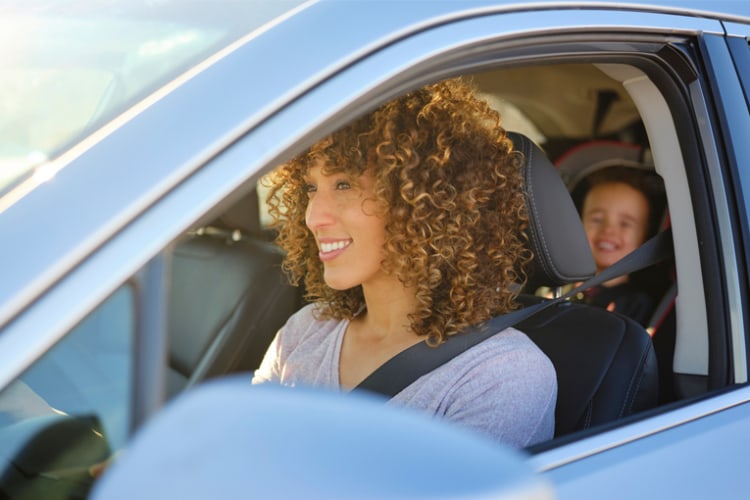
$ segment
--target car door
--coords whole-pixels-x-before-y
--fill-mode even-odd
[[[485,70],[533,64],[592,61],[629,90],[645,123],[653,154],[667,185],[675,247],[679,296],[676,307],[677,329],[669,383],[676,387],[676,399],[650,413],[617,424],[615,429],[597,429],[532,450],[531,462],[557,484],[562,495],[599,496],[596,487],[607,482],[585,472],[601,466],[603,479],[610,472],[608,458],[616,454],[618,463],[630,463],[663,441],[685,448],[674,456],[686,457],[706,441],[683,441],[687,422],[721,433],[723,418],[730,419],[726,435],[737,430],[749,395],[742,385],[747,381],[745,329],[746,262],[738,252],[745,244],[736,238],[745,223],[745,211],[739,210],[732,180],[734,145],[726,142],[730,130],[747,131],[747,115],[741,107],[730,126],[726,118],[734,111],[716,98],[721,92],[743,96],[736,72],[719,79],[713,74],[729,57],[721,21],[676,13],[595,10],[558,11],[541,9],[529,12],[483,13],[428,28],[423,27],[392,43],[387,43],[318,84],[237,143],[231,152],[260,151],[256,144],[283,144],[274,155],[266,153],[267,166],[277,163],[321,135],[392,96],[430,80],[454,74],[476,74]],[[677,478],[654,465],[647,479],[668,490]],[[617,492],[626,497],[638,492],[638,482],[623,482]],[[728,466],[718,480],[736,478]],[[719,454],[735,448],[712,447]]]
[[[741,422],[748,395],[743,385],[747,380],[745,330],[746,262],[738,250],[745,247],[739,236],[747,218],[739,206],[732,174],[736,169],[736,145],[727,137],[747,131],[747,113],[721,101],[719,95],[743,96],[736,71],[719,78],[714,73],[731,61],[721,20],[673,12],[588,10],[562,11],[540,9],[528,12],[485,12],[432,26],[422,25],[395,42],[379,40],[377,49],[324,79],[243,138],[224,154],[234,159],[256,160],[264,152],[263,161],[254,163],[267,169],[357,114],[409,88],[440,77],[536,64],[540,67],[566,62],[592,62],[630,91],[644,120],[655,161],[666,183],[675,247],[679,295],[676,306],[677,329],[668,384],[675,386],[676,398],[654,411],[615,424],[613,429],[595,429],[532,450],[532,463],[554,481],[563,493],[599,496],[595,486],[606,483],[585,472],[601,467],[604,478],[611,455],[620,463],[627,463],[663,441],[685,448],[674,456],[685,457],[705,441],[683,441],[688,422],[720,433],[723,418]],[[648,484],[657,483],[666,489],[677,479],[655,465],[649,472]],[[636,494],[637,482],[622,483],[618,492],[625,496]],[[723,478],[729,479],[735,470],[726,466]],[[279,144],[273,152],[258,145]],[[718,455],[732,448],[713,447]],[[214,162],[225,166],[224,155]],[[735,432],[739,424],[724,428]]]

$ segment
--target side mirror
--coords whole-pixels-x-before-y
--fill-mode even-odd
[[[94,481],[90,468],[107,460],[110,455],[110,449],[98,419],[94,416],[86,417],[76,417],[61,414],[36,417],[0,428],[0,498],[26,499],[43,498],[48,500],[76,498],[85,498]]]
[[[237,376],[209,382],[182,395],[172,402],[137,433],[130,448],[115,462],[94,487],[91,498],[95,500],[240,498],[487,498],[491,497],[541,499],[554,498],[550,486],[534,472],[521,453],[498,445],[469,432],[414,411],[390,407],[379,397],[356,394],[343,394],[304,388],[287,388],[276,386],[251,386],[248,378]]]

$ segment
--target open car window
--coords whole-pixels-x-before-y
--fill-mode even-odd
[[[679,239],[677,260],[670,260],[636,275],[637,287],[648,296],[647,311],[642,313],[644,325],[654,337],[662,373],[660,400],[662,404],[702,394],[708,389],[708,330],[705,307],[678,307],[677,282],[682,282],[683,302],[703,303],[704,286],[700,276],[688,271],[699,263],[696,221],[692,214],[694,203],[687,181],[685,159],[680,155],[678,133],[689,133],[674,127],[672,113],[679,114],[683,105],[671,95],[667,101],[664,90],[656,86],[663,74],[650,75],[637,64],[613,64],[604,59],[599,63],[531,64],[502,66],[463,75],[475,84],[483,98],[502,114],[502,122],[506,130],[523,133],[534,140],[557,167],[580,210],[581,194],[577,191],[588,176],[599,170],[617,166],[626,166],[643,172],[656,187],[650,199],[657,221],[652,232],[673,229]],[[259,199],[261,225],[268,230],[271,220],[265,203],[266,189],[262,181],[256,187]],[[678,331],[678,325],[692,326]]]

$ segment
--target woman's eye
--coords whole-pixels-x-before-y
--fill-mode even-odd
[[[336,189],[339,190],[346,190],[351,188],[350,182],[346,181],[338,181],[336,184]]]
[[[303,190],[305,193],[310,194],[316,191],[317,189],[315,185],[310,183],[307,183],[303,185]]]

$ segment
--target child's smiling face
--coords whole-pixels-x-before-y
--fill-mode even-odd
[[[583,225],[589,241],[598,272],[600,272],[640,246],[646,239],[649,220],[649,201],[641,191],[623,182],[609,182],[593,186],[585,197],[582,216]]]

